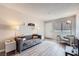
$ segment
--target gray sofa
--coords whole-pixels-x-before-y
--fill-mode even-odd
[[[29,48],[38,44],[42,42],[41,38],[42,37],[38,35],[38,38],[37,39],[33,39],[33,36],[31,35],[29,35],[27,36],[18,37],[15,39],[16,41],[17,46],[16,44],[17,48],[16,46],[18,52],[20,53],[21,52]]]

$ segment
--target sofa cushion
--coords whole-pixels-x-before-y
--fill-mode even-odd
[[[25,35],[26,40],[28,40],[32,39],[32,36],[30,35],[26,36]]]

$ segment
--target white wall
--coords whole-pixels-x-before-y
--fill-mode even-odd
[[[51,22],[46,22],[45,25],[45,37],[50,38],[54,37],[53,36],[52,34],[53,32],[53,23]]]
[[[77,12],[76,17],[76,35],[78,39],[79,37],[79,12]]]
[[[43,35],[44,34],[44,24],[43,21],[40,20],[36,18],[26,15],[16,10],[15,10],[8,8],[7,7],[0,5],[0,24],[10,25],[10,27],[13,27],[14,26],[16,27],[16,26],[19,26],[20,27],[19,30],[16,31],[16,29],[15,30],[11,30],[12,29],[4,30],[4,29],[0,29],[0,35],[3,35],[7,37],[8,36],[8,37],[12,35],[12,36],[14,35],[15,36],[15,32],[17,32],[18,33],[19,32],[20,34],[23,34],[23,35],[29,35],[35,32],[37,33],[38,32],[38,34]],[[35,24],[35,29],[32,30],[30,30],[27,25],[28,23],[34,23]],[[2,37],[2,36],[0,37],[0,40],[2,40],[2,38],[4,38],[4,37]],[[25,25],[21,25],[25,23]],[[18,31],[18,32],[17,32]],[[7,34],[8,34],[8,35]],[[6,36],[7,35],[7,36]]]
[[[21,28],[18,30],[21,34],[22,32],[22,35],[30,35],[35,34],[44,35],[44,25],[43,21],[42,21],[35,19],[28,19],[25,21],[25,25],[19,27]],[[33,29],[31,29],[28,27],[28,23],[34,23],[35,24],[35,28]]]

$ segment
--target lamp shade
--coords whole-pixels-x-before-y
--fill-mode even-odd
[[[67,20],[67,24],[71,24],[71,20]]]

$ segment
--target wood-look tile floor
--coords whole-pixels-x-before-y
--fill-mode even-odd
[[[44,41],[41,43],[35,46],[28,49],[24,51],[19,54],[14,55],[16,56],[65,56],[64,48],[59,44],[57,42],[51,41],[53,42],[49,41],[45,40],[47,41]]]

